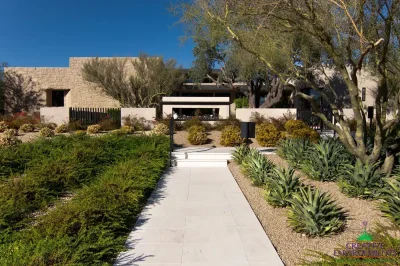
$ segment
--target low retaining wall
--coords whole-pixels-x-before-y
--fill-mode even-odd
[[[288,108],[290,109],[284,108],[240,108],[236,109],[236,118],[244,122],[249,122],[251,117],[253,113],[258,113],[266,118],[276,118],[283,117],[284,114],[288,114],[289,112],[295,116],[296,116],[297,112],[298,111],[294,108]]]
[[[52,123],[54,123],[58,125],[66,123],[70,122],[69,121],[69,108],[67,107],[42,107],[41,109],[40,107],[40,112],[41,122]]]

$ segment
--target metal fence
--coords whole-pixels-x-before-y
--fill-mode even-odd
[[[102,121],[109,119],[115,121],[119,126],[121,123],[121,108],[78,108],[70,107],[69,110],[69,116],[70,122],[80,121],[83,126],[98,124]]]
[[[312,114],[312,110],[310,109],[303,109],[299,108],[298,110],[297,108],[297,119],[300,120],[304,121],[309,127],[319,131],[330,130],[325,123],[323,123],[321,119],[316,116]],[[332,121],[333,115],[330,107],[326,106],[322,106],[321,108],[321,112],[327,117],[328,121]]]

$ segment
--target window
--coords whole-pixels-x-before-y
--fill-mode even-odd
[[[52,93],[52,106],[55,107],[63,107],[64,105],[64,101],[65,91],[63,90],[53,90]]]

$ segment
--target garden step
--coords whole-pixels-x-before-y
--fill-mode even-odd
[[[226,167],[227,165],[227,160],[225,159],[207,159],[203,158],[205,159],[176,159],[172,161],[172,165],[176,166],[177,167]]]

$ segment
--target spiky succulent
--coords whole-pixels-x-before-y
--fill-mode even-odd
[[[400,177],[395,179],[391,179],[385,180],[385,187],[379,191],[379,197],[382,201],[379,206],[384,215],[394,222],[395,225],[400,225]]]
[[[249,151],[249,147],[246,145],[240,145],[242,146],[237,146],[232,154],[232,157],[233,161],[239,165],[243,164],[242,163],[242,162]]]
[[[266,199],[268,203],[275,207],[285,207],[289,205],[293,193],[298,191],[301,185],[299,178],[295,174],[295,170],[291,168],[287,169],[285,168],[281,169],[277,168],[273,168],[270,173],[268,181],[266,185]]]
[[[304,160],[306,151],[310,148],[311,144],[308,140],[304,139],[284,139],[286,140],[281,140],[277,152],[278,155],[285,159],[296,169],[300,167]]]
[[[254,185],[260,186],[266,183],[268,176],[269,172],[276,166],[272,162],[256,149],[252,148],[248,152],[246,156],[242,162],[242,167],[243,173],[251,179]]]
[[[321,139],[318,143],[314,144],[307,150],[305,155],[306,159],[301,166],[302,171],[309,177],[312,179],[322,181],[332,181],[336,180],[339,176],[345,164],[352,160],[351,156],[348,153],[344,147],[339,140],[333,139]]]
[[[342,177],[338,183],[339,187],[343,193],[351,197],[369,198],[373,198],[376,194],[377,190],[382,189],[384,175],[379,169],[379,164],[377,163],[373,164],[368,162],[364,164],[358,158],[355,165],[350,164],[346,164],[343,169]]]
[[[321,236],[333,234],[339,231],[344,227],[346,219],[346,214],[341,207],[339,207],[333,199],[326,193],[321,193],[318,189],[311,187],[303,187],[299,189],[299,191],[294,193],[290,202],[291,204],[288,213],[288,220],[290,224],[296,232],[303,233],[309,236]]]

